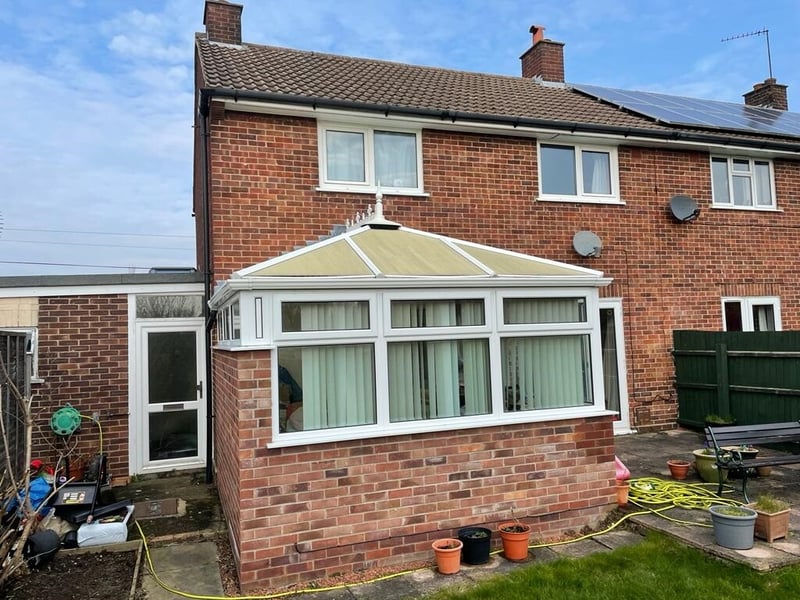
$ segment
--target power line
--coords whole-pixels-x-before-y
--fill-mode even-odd
[[[0,239],[0,242],[6,243],[23,244],[52,245],[70,246],[91,247],[123,248],[134,249],[170,250],[181,251],[191,250],[191,246],[181,247],[168,247],[142,246],[119,244],[99,244],[79,242],[54,242],[30,240]]]
[[[85,264],[63,263],[44,262],[26,261],[18,261],[0,260],[0,264],[36,265],[41,266],[51,266],[70,267],[91,268],[116,269],[124,269],[149,270],[151,267],[143,267],[128,265],[124,266],[102,265]]]
[[[48,229],[22,228],[4,227],[5,231],[37,232],[48,233],[84,234],[95,235],[122,236],[153,237],[182,238],[194,239],[193,235],[158,234],[133,233],[115,232],[84,231],[70,230]]]

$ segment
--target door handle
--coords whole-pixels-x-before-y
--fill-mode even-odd
[[[199,398],[202,399],[203,397],[203,387],[202,382],[198,382],[196,389],[199,395]]]

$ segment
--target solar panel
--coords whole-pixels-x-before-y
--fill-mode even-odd
[[[572,84],[573,88],[585,94],[668,124],[700,126],[704,127],[793,136],[800,136],[800,113],[791,112],[720,101],[706,100],[649,92],[625,90],[592,85]]]

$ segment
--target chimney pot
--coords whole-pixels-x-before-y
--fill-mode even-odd
[[[540,77],[542,80],[561,83],[565,82],[564,73],[563,43],[544,38],[545,27],[540,25],[534,25],[529,28],[532,35],[532,46],[521,56],[522,68],[522,76],[526,78]]]
[[[532,45],[536,45],[536,44],[544,39],[544,35],[545,27],[540,25],[532,25],[530,29],[530,33],[532,34]]]

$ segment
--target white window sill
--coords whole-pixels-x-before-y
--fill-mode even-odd
[[[318,192],[350,193],[361,194],[374,196],[377,192],[377,188],[373,187],[336,186],[335,186],[326,185],[315,188]],[[380,190],[383,195],[396,196],[425,197],[429,197],[430,194],[420,190],[414,189],[384,188],[382,186]]]
[[[775,207],[760,207],[720,204],[712,204],[711,207],[713,209],[730,210],[742,211],[757,212],[767,212],[780,213],[784,212],[783,210]]]
[[[427,421],[414,421],[395,423],[388,427],[373,425],[361,427],[352,427],[277,434],[276,439],[265,446],[269,448],[277,448],[383,437],[440,432],[448,432],[508,425],[592,418],[618,414],[616,412],[592,407],[576,407],[568,409],[536,410],[513,413],[505,413],[501,416],[484,415]]]
[[[625,201],[619,198],[601,198],[585,196],[543,196],[539,196],[534,198],[535,201],[549,202],[562,202],[586,204],[626,205]]]

